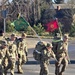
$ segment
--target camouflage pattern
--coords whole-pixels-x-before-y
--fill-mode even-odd
[[[50,48],[48,44],[48,47],[43,50],[42,49],[41,56],[40,67],[41,67],[40,71],[40,75],[48,75],[49,73],[48,67],[49,63],[50,56],[51,57],[55,57],[55,55],[53,51],[51,50],[51,46]]]
[[[26,42],[26,38],[24,33],[22,33],[22,38],[19,38],[18,41],[18,46],[17,44],[18,48],[18,61],[17,65],[18,73],[23,73],[22,66],[23,64],[27,62],[27,54],[28,52]]]
[[[5,62],[5,58],[7,54],[7,47],[3,42],[2,45],[0,47],[0,75],[4,75],[4,68]]]
[[[69,41],[65,40],[65,36],[62,42],[61,40],[58,44],[56,56],[57,60],[58,60],[55,65],[56,69],[55,67],[55,74],[58,75],[62,75],[62,74],[65,70],[68,65],[68,42]],[[61,71],[60,69],[61,63],[62,65]]]
[[[0,35],[0,47],[4,40],[5,42],[6,40],[6,36],[5,38],[4,34],[3,32],[1,37]],[[3,61],[4,65],[3,63],[4,68],[7,67],[8,63],[8,60],[6,56],[4,59],[4,63]]]
[[[15,64],[16,62],[17,51],[17,47],[16,43],[15,38],[14,36],[11,36],[11,38],[7,40],[8,46],[8,51],[7,55],[8,59],[8,66],[5,68],[4,73],[5,71],[5,75],[7,75],[7,70],[10,69],[10,71],[11,75],[14,75]]]

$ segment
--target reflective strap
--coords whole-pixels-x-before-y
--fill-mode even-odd
[[[40,54],[42,53],[37,50],[34,51],[37,52],[39,54]]]
[[[62,40],[60,40],[54,40],[51,42],[58,42]]]

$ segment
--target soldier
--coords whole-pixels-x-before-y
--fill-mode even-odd
[[[53,49],[52,47],[52,49],[56,55],[57,49],[58,42],[62,41],[61,40],[60,34],[58,33],[56,33],[52,42]]]
[[[52,50],[52,44],[51,43],[47,43],[46,47],[41,51],[41,56],[40,67],[41,67],[40,71],[40,75],[48,75],[49,71],[48,69],[49,61],[50,57],[54,57],[55,59],[55,55],[53,51]]]
[[[68,37],[69,36],[65,35],[64,34],[63,41],[61,41],[58,43],[56,56],[57,60],[58,60],[55,65],[56,66],[55,73],[57,75],[63,75],[61,74],[65,71],[67,64],[68,66],[68,58],[69,60],[68,55]],[[61,63],[62,65],[61,71],[60,69]]]
[[[6,38],[4,34],[4,31],[2,30],[0,30],[0,46],[2,44],[3,40],[6,40]],[[6,56],[4,59],[4,65],[3,63],[4,69],[8,64],[8,60]]]
[[[16,62],[17,51],[16,40],[16,35],[15,34],[11,34],[11,37],[8,41],[7,39],[8,45],[8,65],[5,69],[5,71],[4,69],[5,75],[7,75],[7,70],[10,69],[10,71],[11,75],[14,75],[15,64]]]
[[[4,67],[5,63],[4,60],[7,54],[7,45],[6,41],[2,41],[2,43],[0,47],[0,75],[4,75]]]
[[[26,39],[26,35],[27,34],[23,33],[21,34],[21,38],[18,39],[18,64],[17,65],[18,73],[23,73],[22,66],[23,64],[27,62],[27,55],[28,51],[27,50]]]

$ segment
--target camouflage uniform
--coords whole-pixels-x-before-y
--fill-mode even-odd
[[[68,66],[68,41],[64,40],[68,38],[66,37],[65,35],[63,41],[60,41],[58,44],[56,56],[57,60],[58,60],[55,65],[56,66],[55,73],[57,75],[63,75],[61,74],[65,71],[67,64]],[[60,69],[61,63],[63,65],[61,69],[60,71]]]
[[[16,62],[17,48],[15,38],[15,34],[12,34],[10,39],[8,41],[8,54],[7,52],[8,56],[7,54],[8,58],[8,66],[6,67],[4,71],[5,71],[5,75],[7,75],[7,70],[10,69],[10,71],[11,75],[14,75],[15,64]]]
[[[5,41],[2,41],[2,45],[0,47],[0,75],[4,75],[4,70],[5,60],[4,60],[7,54],[7,45]]]
[[[18,40],[18,64],[17,62],[18,73],[23,73],[22,66],[25,62],[26,64],[27,58],[27,52],[28,54],[26,43],[26,37],[25,33],[22,33],[21,39],[20,37]]]
[[[49,42],[44,50],[42,50],[41,55],[40,67],[41,67],[40,71],[40,75],[48,75],[49,73],[48,67],[49,63],[50,56],[51,57],[55,57],[55,55],[51,48],[52,48],[52,44],[49,44]]]
[[[2,34],[0,36],[0,47],[2,43],[2,42],[6,40],[6,36],[5,38],[4,33],[2,30]],[[7,63],[8,60],[6,56],[4,59],[4,66],[3,64],[4,68],[8,65],[8,61]]]

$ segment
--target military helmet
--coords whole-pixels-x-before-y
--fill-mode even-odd
[[[51,43],[47,43],[46,47],[53,47]]]
[[[12,32],[11,37],[15,37],[17,36],[13,33]]]
[[[64,34],[64,38],[68,38],[67,39],[69,38],[68,34]]]
[[[3,40],[2,42],[2,46],[3,45],[7,46],[7,41]]]

